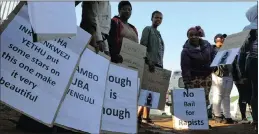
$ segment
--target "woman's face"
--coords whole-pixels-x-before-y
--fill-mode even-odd
[[[132,9],[130,5],[126,5],[122,7],[119,12],[121,18],[123,18],[127,20],[129,19],[131,15]]]
[[[199,45],[199,42],[201,38],[200,37],[198,31],[194,30],[190,30],[188,33],[188,38],[191,44],[198,45]]]
[[[162,23],[163,15],[160,13],[155,13],[152,18],[152,23],[154,26],[158,26]]]

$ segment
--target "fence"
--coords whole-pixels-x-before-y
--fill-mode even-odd
[[[19,2],[18,0],[15,0],[11,1],[0,1],[0,25],[6,18],[7,20],[8,15],[13,11],[16,6],[16,4],[17,6]]]

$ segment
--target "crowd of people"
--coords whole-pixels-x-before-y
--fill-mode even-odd
[[[253,122],[252,123],[256,131],[258,126],[258,80],[258,61],[257,57],[258,45],[257,20],[258,22],[257,4],[247,11],[246,16],[250,23],[252,23],[247,26],[245,26],[244,30],[251,30],[245,42],[242,46],[240,51],[237,55],[233,63],[228,65],[226,64],[221,64],[216,67],[210,67],[210,66],[218,51],[224,44],[224,41],[227,36],[226,34],[217,34],[214,39],[215,45],[212,45],[207,41],[201,38],[205,36],[204,32],[200,26],[193,27],[188,30],[187,33],[188,40],[185,43],[181,55],[181,66],[183,79],[186,89],[199,88],[205,88],[205,93],[207,105],[212,104],[214,119],[217,123],[232,124],[236,122],[231,118],[230,109],[230,94],[234,83],[235,83],[239,92],[239,106],[242,118],[242,121],[239,123],[248,123],[246,116],[246,108],[247,104],[251,105]],[[212,102],[209,101],[209,95],[211,89],[213,96]]]
[[[135,26],[129,23],[128,20],[131,16],[132,10],[132,4],[128,1],[121,1],[118,5],[118,11],[119,15],[114,17],[110,20],[111,13],[109,1],[83,1],[82,4],[82,18],[80,26],[82,28],[86,31],[92,34],[93,38],[90,43],[95,49],[97,53],[100,51],[104,52],[111,57],[111,62],[118,63],[123,63],[123,58],[120,54],[121,47],[123,38],[126,38],[134,42],[139,43],[147,47],[147,55],[145,58],[145,62],[149,67],[149,72],[154,72],[156,67],[163,68],[164,42],[160,33],[157,28],[162,23],[163,15],[160,11],[154,11],[151,15],[151,26],[146,26],[142,32],[140,43],[138,39],[139,34]],[[143,122],[151,123],[152,121],[149,117],[150,109],[147,107],[140,107],[138,111],[138,120],[139,124]],[[77,6],[80,2],[76,2]],[[103,38],[99,38],[101,34]],[[107,47],[109,49],[103,49]]]
[[[181,55],[181,63],[182,75],[186,90],[187,89],[200,88],[204,88],[205,92],[206,104],[210,105],[209,96],[210,90],[213,89],[213,112],[215,121],[219,123],[225,123],[230,124],[234,122],[230,114],[230,93],[232,89],[233,83],[236,84],[239,94],[239,105],[242,116],[242,122],[247,121],[245,111],[246,113],[246,105],[249,104],[252,108],[253,125],[257,131],[258,93],[257,95],[258,83],[257,37],[257,5],[249,10],[246,15],[251,24],[245,27],[244,30],[251,30],[249,37],[242,47],[240,52],[236,57],[235,61],[230,65],[220,65],[217,67],[210,67],[211,64],[220,47],[224,45],[224,41],[227,36],[226,34],[217,34],[214,39],[215,46],[211,44],[206,40],[201,38],[206,36],[204,30],[199,26],[191,27],[187,32],[187,39],[183,46],[183,49]],[[118,16],[111,17],[111,6],[109,1],[82,1],[82,20],[79,26],[93,36],[89,44],[94,47],[97,53],[100,51],[111,57],[111,62],[118,63],[123,63],[123,58],[120,54],[122,43],[122,39],[126,38],[147,47],[147,54],[145,58],[145,62],[149,67],[149,72],[154,72],[156,67],[163,68],[163,61],[165,45],[162,37],[158,29],[163,19],[163,15],[160,11],[155,11],[150,15],[151,25],[147,26],[143,29],[140,42],[138,39],[139,34],[135,26],[128,22],[132,12],[132,4],[128,1],[121,1],[118,5]],[[138,125],[144,122],[153,123],[149,115],[150,109],[142,106],[138,110]],[[76,1],[75,6],[79,5],[80,2]],[[231,84],[225,85],[226,82]]]
[[[246,15],[251,24],[245,27],[244,30],[251,30],[249,37],[246,42],[242,47],[240,52],[236,57],[232,65],[220,65],[217,67],[210,67],[213,60],[219,49],[224,45],[224,41],[227,36],[226,34],[217,34],[214,39],[215,46],[211,44],[206,40],[201,38],[206,36],[204,30],[199,26],[191,27],[187,32],[187,41],[184,43],[181,55],[181,63],[182,75],[185,86],[186,89],[190,89],[203,87],[205,91],[206,105],[212,104],[214,120],[218,123],[232,124],[236,122],[231,118],[230,109],[230,94],[234,84],[236,85],[239,92],[239,106],[242,117],[241,123],[248,123],[246,116],[246,107],[248,103],[252,108],[253,125],[257,131],[257,106],[258,102],[257,95],[257,72],[258,67],[257,62],[257,5],[248,10]],[[156,67],[163,68],[164,42],[160,33],[157,29],[162,22],[163,18],[163,14],[158,11],[154,11],[151,15],[151,25],[147,26],[143,29],[140,42],[138,39],[139,34],[135,26],[129,23],[128,21],[131,16],[132,8],[130,1],[121,1],[118,6],[118,11],[119,15],[115,16],[111,19],[111,9],[109,1],[84,1],[82,4],[82,20],[80,26],[94,37],[89,44],[96,48],[96,52],[101,51],[110,56],[113,63],[123,63],[123,58],[120,54],[123,37],[147,47],[147,54],[145,58],[145,62],[149,67],[149,71],[153,72]],[[153,123],[149,116],[150,110],[149,108],[141,106],[138,111],[138,123],[141,124],[142,122]],[[213,99],[211,103],[209,100],[209,94],[212,88],[213,94]],[[78,5],[79,1],[75,3]]]

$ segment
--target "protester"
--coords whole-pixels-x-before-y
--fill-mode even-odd
[[[95,47],[96,51],[97,52],[101,51],[108,55],[109,55],[109,52],[107,40],[110,28],[111,8],[109,1],[83,1],[82,4],[82,19],[80,25],[81,28],[88,32],[92,35],[92,39],[90,43],[89,44],[94,47]],[[76,6],[82,1],[77,1],[75,2]]]
[[[135,42],[138,43],[138,33],[136,29],[132,24],[128,23],[128,19],[129,19],[131,15],[132,9],[131,3],[128,1],[121,1],[118,6],[119,16],[114,16],[111,21],[111,28],[109,34],[108,41],[111,58],[111,61],[115,63],[121,63],[123,62],[123,58],[120,54],[122,42],[123,38],[126,38]]]
[[[231,117],[230,110],[230,94],[233,87],[233,72],[232,74],[233,69],[232,65],[219,65],[219,66],[215,68],[215,70],[212,74],[212,81],[213,79],[211,90],[213,90],[213,110],[215,121],[219,123],[229,124],[233,124],[234,122]],[[214,38],[214,42],[216,43],[214,47],[215,51],[218,51],[223,45],[224,41],[227,36],[226,34],[217,34]],[[223,113],[222,115],[222,110],[223,108]]]
[[[150,72],[154,72],[155,71],[155,67],[163,68],[163,64],[164,48],[164,43],[162,37],[160,33],[157,29],[158,27],[162,22],[163,17],[162,13],[158,11],[154,11],[151,16],[152,26],[146,26],[143,31],[140,43],[141,44],[147,47],[147,54],[145,58],[146,65],[147,64],[148,64]],[[149,116],[150,110],[148,107],[140,107],[138,113],[138,120],[140,124],[142,120],[147,123],[152,123],[152,121]]]
[[[244,45],[242,46],[240,54],[239,63],[240,69],[242,74],[242,78],[245,79],[247,78],[249,82],[250,82],[252,87],[251,106],[252,110],[253,124],[255,128],[256,132],[257,131],[258,123],[258,100],[258,38],[257,40],[258,36],[257,29],[252,29],[250,32],[250,36]]]
[[[250,23],[250,24],[244,27],[244,30],[257,29],[258,29],[258,12],[257,8],[258,10],[258,5],[255,5],[249,9],[246,13],[246,16],[248,20]]]
[[[257,5],[256,5],[252,7],[247,11],[246,16],[250,24],[245,27],[244,30],[250,30],[249,36],[248,38],[242,47],[241,46],[239,61],[238,59],[240,70],[242,75],[242,79],[248,79],[249,83],[251,83],[252,90],[251,103],[252,113],[253,123],[252,123],[256,131],[257,131],[258,127],[258,32],[257,28],[258,24],[258,16]]]
[[[207,105],[209,105],[209,94],[212,83],[212,78],[211,74],[213,70],[214,69],[210,67],[211,62],[212,62],[216,52],[215,52],[212,45],[207,41],[202,39],[205,35],[203,29],[199,26],[198,26],[190,28],[187,32],[187,35],[188,39],[185,43],[183,47],[183,49],[181,53],[181,66],[183,81],[186,89],[199,88],[204,88],[205,92],[206,102]]]
[[[250,105],[251,96],[252,92],[251,88],[251,84],[249,84],[248,80],[241,79],[241,74],[238,63],[238,56],[237,56],[234,61],[233,64],[233,81],[234,81],[236,86],[239,93],[239,100],[238,102],[239,108],[241,115],[242,120],[238,123],[243,124],[247,124],[251,122],[247,120],[246,114],[247,104]]]

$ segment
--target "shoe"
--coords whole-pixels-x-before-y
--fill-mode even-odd
[[[235,123],[233,119],[231,118],[224,118],[222,122],[224,124],[234,124]]]
[[[242,124],[250,124],[250,121],[247,120],[247,118],[242,119],[240,122],[237,123]]]
[[[153,123],[153,121],[149,118],[144,118],[143,117],[142,122],[147,123]]]
[[[222,123],[223,119],[221,116],[215,116],[214,119],[215,123]]]

